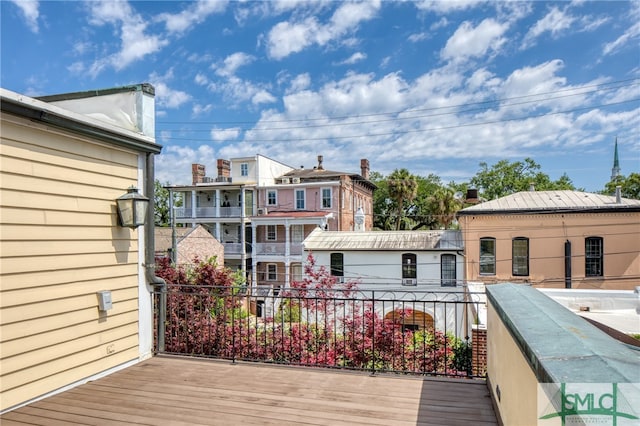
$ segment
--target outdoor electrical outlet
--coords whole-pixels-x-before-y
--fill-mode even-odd
[[[112,309],[112,298],[111,291],[99,291],[98,293],[97,291],[98,301],[98,306],[100,311],[107,311],[111,309]]]

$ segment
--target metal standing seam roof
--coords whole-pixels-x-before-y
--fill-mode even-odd
[[[459,215],[468,215],[482,213],[516,212],[565,211],[592,211],[603,210],[640,211],[640,200],[622,198],[619,204],[615,201],[617,197],[593,193],[563,190],[557,191],[523,191],[463,209],[458,212]]]
[[[463,244],[461,232],[456,230],[412,231],[368,231],[364,232],[350,231],[325,231],[321,229],[315,229],[303,242],[305,249],[318,251],[325,250],[383,250],[390,251],[394,250],[402,251],[437,250],[463,250]]]

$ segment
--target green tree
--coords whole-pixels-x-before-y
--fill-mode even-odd
[[[396,202],[397,213],[396,218],[396,223],[395,230],[401,230],[403,220],[407,216],[404,209],[406,204],[411,203],[415,198],[417,194],[418,184],[416,177],[410,173],[407,169],[403,168],[394,170],[389,176],[387,180],[388,184],[388,190],[390,198]]]
[[[621,193],[622,197],[626,198],[635,199],[640,199],[640,173],[631,173],[626,178],[623,174],[618,176],[613,180],[606,184],[605,189],[602,193],[610,195],[615,195],[616,186],[621,186]]]
[[[490,167],[485,161],[480,163],[480,170],[470,181],[470,185],[478,189],[481,197],[490,200],[502,197],[517,192],[529,190],[530,186],[533,184],[536,190],[575,190],[573,183],[565,173],[558,180],[554,181],[546,174],[540,171],[541,166],[530,158],[525,158],[524,161],[509,162],[508,160],[502,160]]]
[[[430,196],[442,188],[442,184],[440,178],[433,174],[431,174],[426,177],[416,176],[418,184],[417,194],[410,209],[411,215],[414,222],[411,230],[426,229],[436,229],[439,227],[437,217],[437,213],[433,212],[430,200]]]
[[[170,226],[170,216],[169,195],[169,191],[156,179],[154,183],[154,201],[155,205],[154,214],[155,226]],[[167,182],[167,186],[169,185]]]
[[[453,189],[443,187],[439,187],[429,198],[429,203],[431,212],[436,219],[436,223],[445,229],[449,229],[455,219],[456,212],[462,208],[462,202],[458,199],[456,197]]]
[[[388,230],[393,229],[393,225],[395,222],[395,213],[397,212],[397,208],[395,205],[395,201],[390,198],[387,181],[385,177],[380,172],[371,172],[370,179],[377,187],[373,195],[373,208],[374,214],[373,223],[373,227],[382,230]]]

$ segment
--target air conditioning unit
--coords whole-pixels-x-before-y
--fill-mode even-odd
[[[299,177],[295,177],[291,179],[291,182],[294,184],[298,184],[300,183],[300,179]]]
[[[282,184],[288,184],[290,183],[290,179],[287,177],[281,179]]]
[[[403,278],[402,281],[402,285],[407,286],[416,286],[417,284],[417,280],[413,278]]]
[[[257,213],[260,217],[260,215],[264,215],[268,214],[268,212],[267,208],[259,208],[257,209]]]

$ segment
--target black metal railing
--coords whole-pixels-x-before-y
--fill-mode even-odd
[[[158,333],[164,336],[164,347],[156,345],[156,350],[161,353],[306,366],[352,369],[379,372],[465,377],[484,377],[485,367],[476,365],[480,358],[473,355],[485,351],[483,340],[471,337],[480,307],[484,304],[484,293],[471,293],[462,288],[457,291],[420,291],[284,289],[264,295],[247,288],[185,285],[168,285],[165,293],[158,293],[156,299],[156,313],[166,313],[166,319],[158,323]]]

